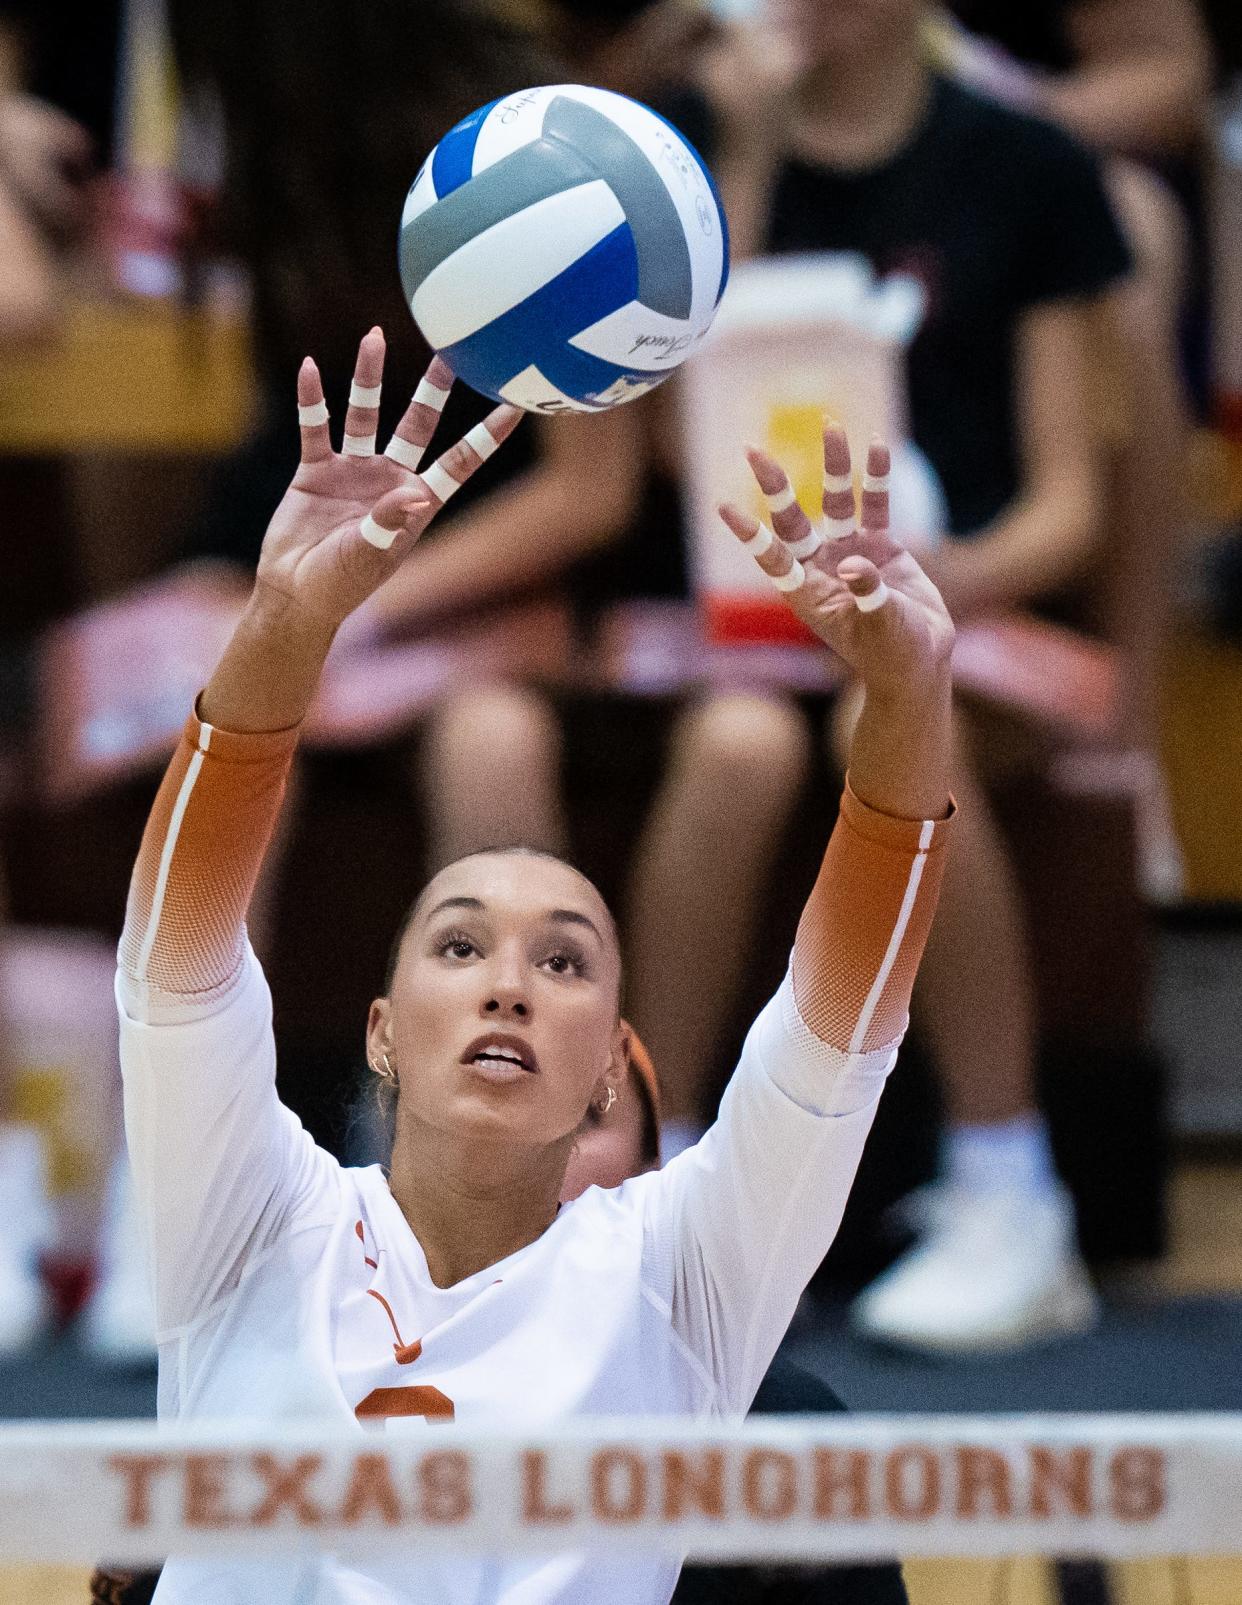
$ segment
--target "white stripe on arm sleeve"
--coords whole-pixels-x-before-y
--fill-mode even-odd
[[[860,801],[847,783],[840,813],[818,877],[799,924],[788,979],[779,996],[781,1027],[789,1042],[786,1052],[768,1052],[770,1072],[785,1092],[804,1107],[826,1114],[851,1112],[876,1098],[907,1026],[912,988],[939,897],[950,820],[908,820],[880,814]]]

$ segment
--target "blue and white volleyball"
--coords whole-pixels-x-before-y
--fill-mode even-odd
[[[487,105],[457,124],[432,151],[407,195],[400,228],[399,259],[405,295],[424,338],[470,387],[534,412],[597,411],[634,399],[662,382],[693,352],[709,329],[729,274],[727,228],[717,189],[701,157],[673,126],[638,101],[596,88],[562,85],[534,88]]]

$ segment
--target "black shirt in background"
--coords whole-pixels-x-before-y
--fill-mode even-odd
[[[952,535],[969,537],[997,519],[1021,488],[1021,448],[1016,411],[1016,338],[1024,314],[1033,306],[1099,295],[1130,271],[1130,256],[1106,196],[1096,158],[1063,130],[934,75],[924,116],[904,148],[888,162],[864,171],[846,171],[797,159],[786,160],[776,179],[765,240],[768,252],[853,252],[865,255],[878,275],[899,270],[917,277],[927,293],[927,316],[908,353],[910,430],[944,485]],[[675,486],[652,476],[641,512],[628,537],[591,565],[581,584],[592,600],[679,593],[681,526]],[[710,110],[701,95],[689,89],[663,102],[660,108],[710,162],[716,142]]]
[[[1016,410],[1016,339],[1024,313],[1042,304],[1097,296],[1129,271],[1130,256],[1106,197],[1095,158],[1065,133],[1042,121],[998,104],[936,76],[922,123],[904,149],[882,166],[856,173],[791,159],[779,174],[768,224],[768,246],[773,252],[854,251],[866,255],[877,274],[905,272],[920,280],[927,299],[925,319],[907,355],[911,436],[937,471],[945,491],[952,534],[972,535],[996,519],[1021,489],[1021,448]]]
[[[1057,73],[1067,71],[1074,64],[1075,54],[1068,30],[1068,18],[1082,0],[949,0],[947,8],[969,31],[995,43],[1017,60]]]

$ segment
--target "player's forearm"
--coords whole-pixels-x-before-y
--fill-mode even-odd
[[[1182,148],[1193,139],[1201,126],[1203,105],[1211,86],[1206,64],[1196,58],[1179,60],[1155,56],[1088,67],[1048,84],[1041,98],[1042,110],[1085,142],[1101,150],[1153,154]]]
[[[909,820],[944,819],[949,812],[951,740],[951,672],[947,663],[932,680],[916,685],[868,687],[851,744],[849,770],[852,789],[863,803],[883,814]]]
[[[632,496],[622,491],[598,493],[595,485],[570,483],[565,475],[535,470],[497,494],[491,495],[456,520],[444,538],[419,546],[373,598],[368,608],[381,627],[394,631],[415,631],[499,597],[508,597],[553,581],[577,559],[608,543],[623,530],[632,512]]]
[[[243,735],[192,716],[156,795],[133,872],[119,954],[123,998],[133,1018],[148,1018],[152,995],[197,1001],[214,997],[235,978],[243,958],[246,912],[283,799],[286,776],[296,744],[296,729]]]
[[[323,621],[307,617],[292,601],[270,589],[258,585],[199,702],[199,714],[207,722],[223,730],[241,733],[283,731],[300,724],[313,700],[335,631]]]
[[[947,543],[929,558],[929,567],[957,619],[990,610],[1022,605],[1075,579],[1093,553],[1102,521],[1101,495],[1094,475],[1081,475],[1019,497],[993,526],[967,541]]]

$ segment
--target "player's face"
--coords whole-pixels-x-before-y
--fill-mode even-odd
[[[605,1116],[590,1109],[579,1129],[561,1191],[562,1202],[569,1203],[592,1185],[610,1189],[649,1168],[643,1154],[644,1120],[642,1095],[630,1074],[618,1089],[618,1100]]]
[[[447,1133],[477,1132],[480,1137],[508,1136],[530,1146],[568,1145],[590,1102],[624,1081],[625,1031],[618,1018],[620,959],[613,923],[600,896],[585,878],[565,864],[522,854],[480,854],[448,866],[428,887],[403,941],[391,991],[388,1028],[400,1086],[398,1128],[408,1119]]]
[[[786,33],[810,66],[831,61],[850,61],[864,52],[885,51],[913,39],[928,7],[924,0],[768,0],[767,15],[771,23]]]

